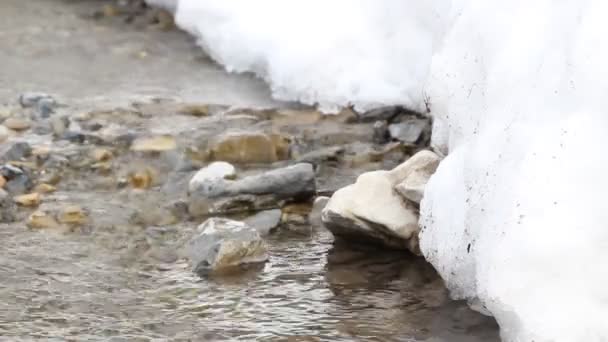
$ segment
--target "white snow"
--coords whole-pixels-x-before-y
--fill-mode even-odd
[[[424,231],[421,237],[421,247],[425,255],[439,270],[456,297],[474,299],[496,317],[506,341],[608,341],[608,202],[603,198],[608,190],[608,156],[606,152],[608,127],[608,50],[605,44],[608,28],[602,13],[608,13],[608,2],[591,0],[584,1],[514,0],[507,1],[456,1],[447,35],[433,58],[431,78],[427,87],[436,121],[434,142],[449,154],[427,187],[422,206]]]
[[[422,87],[427,75],[438,22],[437,8],[443,7],[444,0],[334,0],[330,1],[318,0],[297,1],[269,0],[252,1],[248,0],[180,0],[176,20],[179,25],[199,38],[200,45],[217,61],[231,71],[239,72],[252,71],[270,84],[274,97],[283,100],[295,100],[310,104],[318,103],[326,111],[351,103],[361,108],[388,103],[401,103],[417,109],[424,108]],[[404,12],[410,20],[402,20]]]
[[[179,0],[176,22],[197,37],[201,46],[229,71],[251,71],[268,81],[276,98],[320,104],[326,110],[352,103],[364,108],[380,104],[403,104],[421,111],[428,96],[435,121],[433,141],[437,148],[448,154],[426,189],[421,209],[422,222],[421,247],[426,257],[437,268],[455,297],[468,299],[473,306],[497,318],[505,341],[608,341],[608,202],[604,197],[608,190],[608,29],[606,0],[338,0],[327,1],[313,0]]]

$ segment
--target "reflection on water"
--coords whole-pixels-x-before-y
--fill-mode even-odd
[[[194,276],[184,262],[162,264],[156,259],[139,256],[124,258],[135,249],[123,248],[137,242],[139,238],[115,236],[114,243],[107,243],[110,232],[81,236],[49,235],[4,225],[0,230],[0,300],[0,336],[12,341],[39,338],[48,340],[135,341],[169,340],[180,341],[354,341],[497,341],[497,327],[492,320],[470,311],[464,304],[450,301],[437,275],[427,263],[404,254],[349,248],[340,245],[332,247],[330,233],[321,232],[312,237],[305,237],[279,234],[269,241],[271,258],[261,271],[252,270],[240,276],[203,279]]]

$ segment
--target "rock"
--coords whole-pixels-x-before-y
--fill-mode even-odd
[[[374,130],[373,137],[373,142],[379,144],[384,144],[388,139],[389,134],[388,129],[388,123],[385,121],[376,121],[373,126]]]
[[[91,151],[90,155],[95,161],[99,162],[103,162],[108,161],[113,158],[113,155],[111,151],[107,149],[103,148],[95,148],[95,149]]]
[[[309,215],[309,222],[313,228],[322,226],[322,221],[321,217],[323,209],[325,208],[330,198],[325,196],[318,196],[315,200],[311,211]]]
[[[27,220],[26,224],[29,228],[34,229],[48,229],[59,228],[60,226],[55,217],[51,212],[39,210],[31,214]]]
[[[311,164],[302,163],[233,181],[229,180],[219,179],[211,185],[201,187],[189,194],[189,211],[192,216],[203,216],[211,214],[220,214],[242,212],[275,208],[279,207],[285,200],[305,200],[314,196],[316,188],[315,181],[315,174]]]
[[[128,176],[128,181],[132,186],[133,188],[140,189],[148,189],[153,185],[156,174],[153,170],[149,168],[144,169],[132,172]]]
[[[40,183],[42,184],[38,184],[34,189],[34,191],[38,193],[45,194],[52,193],[56,191],[56,187],[52,185],[45,183]]]
[[[9,164],[0,166],[0,173],[7,181],[4,187],[5,190],[12,194],[20,194],[32,188],[33,187],[33,183],[29,174],[29,173],[18,167]]]
[[[40,204],[41,200],[41,195],[38,193],[32,193],[28,194],[20,195],[13,198],[14,202],[21,206],[30,207],[36,207]]]
[[[332,146],[334,147],[329,147],[307,153],[297,158],[297,162],[302,163],[310,163],[316,165],[329,161],[337,161],[340,157],[344,155],[345,148],[340,146]]]
[[[2,188],[6,185],[7,181],[5,177],[1,175],[0,176],[0,188]]]
[[[202,117],[210,115],[211,110],[213,106],[206,104],[188,104],[190,105],[185,105],[177,110],[179,114],[195,116],[196,117]]]
[[[51,95],[44,93],[32,92],[22,94],[19,98],[20,105],[24,108],[34,107],[38,105],[41,101],[45,101],[49,103],[53,103],[53,107],[56,103],[55,99]]]
[[[222,135],[213,140],[210,145],[208,152],[210,159],[235,163],[269,163],[289,159],[290,149],[290,140],[288,137],[276,134],[267,135],[263,133],[247,132],[230,132]]]
[[[402,165],[390,171],[375,171],[362,174],[357,179],[356,183],[341,189],[334,193],[322,213],[323,224],[338,238],[357,240],[368,243],[373,242],[397,249],[408,249],[414,253],[419,254],[418,243],[418,213],[416,207],[406,201],[394,190],[394,186],[405,178]]]
[[[403,107],[399,106],[384,106],[367,111],[360,115],[359,120],[360,122],[369,123],[379,121],[386,121],[390,122],[395,118],[402,113],[407,111]]]
[[[32,152],[31,146],[26,142],[12,142],[14,143],[4,144],[0,147],[0,160],[7,162],[10,161],[19,161],[31,156]]]
[[[15,131],[23,131],[28,129],[31,127],[31,123],[29,120],[25,119],[12,117],[7,119],[2,123],[5,127]]]
[[[71,205],[64,208],[60,211],[57,218],[60,223],[65,224],[72,226],[81,226],[85,225],[88,221],[88,214],[84,209],[79,206],[75,205]]]
[[[47,118],[51,116],[54,112],[54,108],[56,107],[56,103],[54,99],[52,98],[43,98],[38,101],[38,102],[36,106],[36,115],[40,118]]]
[[[243,266],[265,262],[268,258],[267,249],[257,230],[242,222],[219,218],[210,218],[197,228],[197,232],[187,244],[187,252],[194,272],[202,275],[227,272]]]
[[[173,150],[177,148],[177,142],[173,137],[169,136],[158,136],[154,137],[141,138],[134,140],[131,146],[131,151],[142,152],[161,152]]]
[[[312,208],[307,202],[306,204],[291,204],[287,205],[282,208],[281,224],[284,229],[301,234],[308,235],[312,233],[312,227],[310,224],[308,217]]]
[[[0,223],[7,223],[15,221],[16,217],[16,208],[15,204],[7,192],[0,188]]]
[[[425,187],[431,177],[435,172],[441,160],[439,156],[433,152],[429,151],[421,151],[410,158],[404,165],[408,166],[403,171],[405,175],[404,180],[398,184],[395,188],[397,192],[407,199],[418,204],[421,202],[424,192]]]
[[[403,122],[391,124],[388,128],[391,138],[406,143],[410,144],[414,144],[418,142],[426,131],[430,132],[431,128],[430,120],[424,119],[411,119]]]
[[[206,167],[198,171],[192,178],[189,183],[189,187],[188,188],[190,193],[197,191],[199,188],[208,187],[212,187],[218,182],[220,182],[225,179],[234,179],[236,176],[236,171],[233,165],[229,163],[225,162],[213,162]],[[211,189],[203,191],[212,191]]]
[[[267,210],[259,212],[254,215],[249,217],[244,220],[244,223],[256,229],[261,236],[266,236],[270,234],[276,230],[280,226],[282,213],[281,209],[274,209],[272,210]]]
[[[70,139],[66,138],[66,133],[70,125],[70,121],[68,117],[66,116],[56,116],[50,119],[50,123],[54,136],[58,137],[62,137],[67,140],[69,140]]]
[[[6,141],[9,137],[10,136],[10,132],[8,128],[3,125],[0,125],[0,143],[2,143]]]

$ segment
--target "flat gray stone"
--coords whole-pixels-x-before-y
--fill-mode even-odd
[[[219,179],[209,186],[199,188],[189,194],[189,206],[190,214],[195,217],[213,214],[225,214],[278,208],[284,202],[288,200],[298,200],[311,198],[315,193],[316,189],[315,180],[315,175],[312,164],[301,163],[295,165],[266,172],[238,180],[231,180]]]

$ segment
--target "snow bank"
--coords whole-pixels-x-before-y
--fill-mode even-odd
[[[262,0],[258,1],[244,0],[180,0],[176,20],[179,25],[199,38],[200,45],[217,61],[225,66],[227,70],[237,72],[252,71],[270,83],[274,97],[283,100],[295,100],[310,104],[318,103],[323,109],[330,110],[351,103],[361,108],[388,103],[403,104],[415,109],[424,109],[422,87],[427,76],[434,41],[438,34],[438,14],[445,5],[444,0],[305,0]]]
[[[456,1],[449,15],[450,28],[433,59],[431,77],[427,88],[435,117],[435,144],[449,153],[428,186],[422,206],[422,224],[421,247],[426,257],[440,272],[455,296],[468,299],[496,317],[506,341],[608,341],[608,202],[603,198],[608,191],[608,70],[608,50],[605,43],[608,27],[603,17],[608,11],[608,4],[605,0],[569,1],[536,0],[486,1]]]
[[[330,0],[254,0],[180,0],[176,14],[178,24],[199,38],[200,46],[232,72],[252,71],[269,82],[276,98],[321,104],[326,110],[350,103],[365,107],[381,104],[403,104],[421,110],[428,95],[435,120],[434,145],[448,154],[429,184],[422,205],[421,246],[426,257],[437,267],[455,297],[467,299],[476,307],[498,318],[505,341],[608,341],[608,203],[603,198],[608,189],[608,95],[607,44],[608,26],[602,18],[608,11],[606,0]]]

